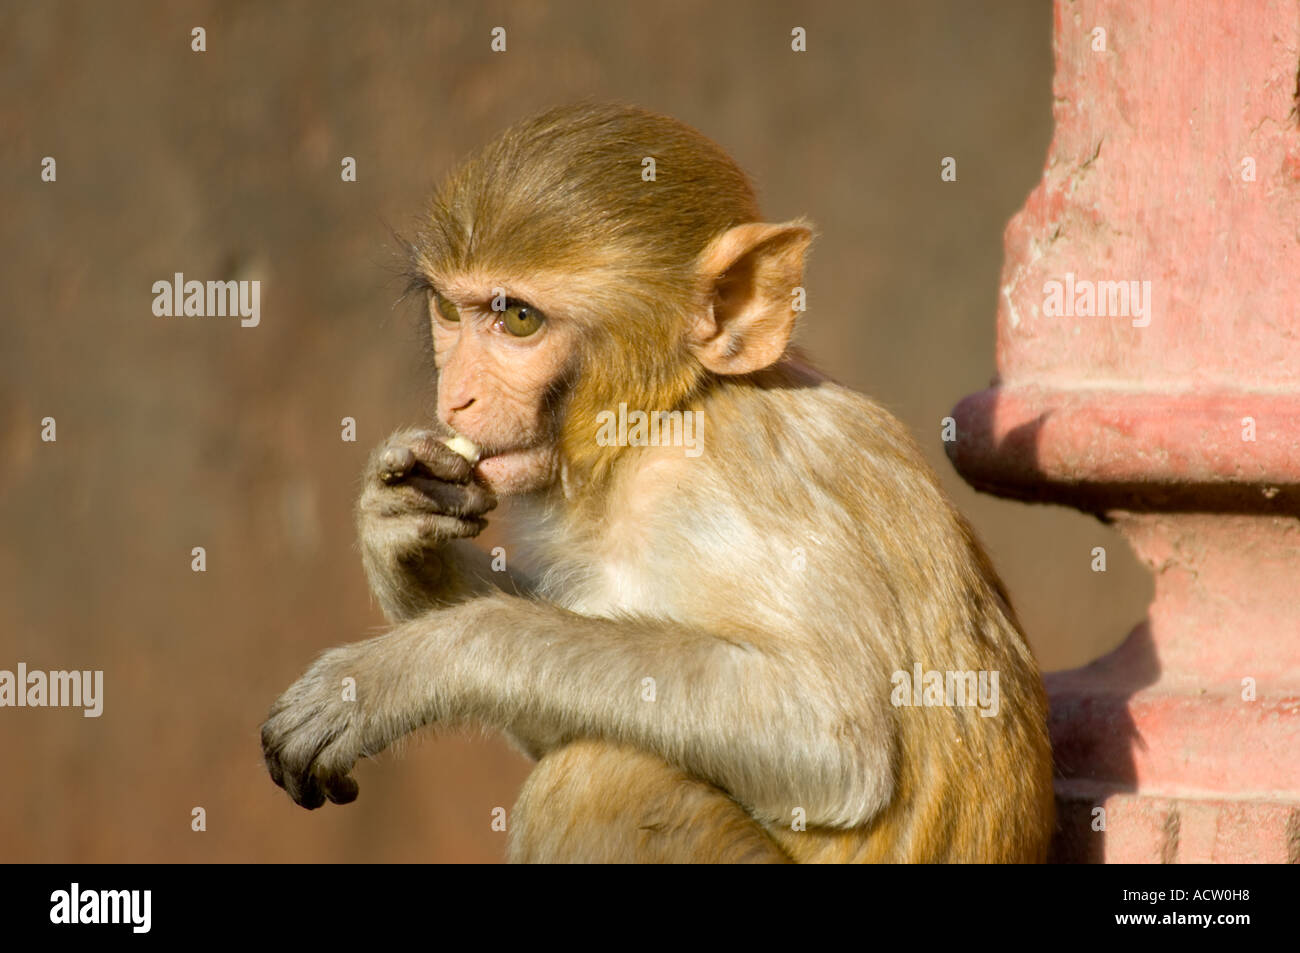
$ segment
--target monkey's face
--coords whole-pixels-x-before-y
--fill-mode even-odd
[[[558,427],[555,407],[562,399],[574,349],[575,328],[550,303],[560,301],[542,281],[508,281],[499,276],[460,275],[441,278],[427,295],[438,374],[437,412],[442,421],[480,446],[482,455],[476,469],[480,478],[499,496],[542,490],[554,483],[558,472]]]
[[[427,290],[439,382],[438,411],[441,420],[483,448],[476,473],[500,496],[549,488],[563,471],[569,488],[598,485],[625,451],[599,439],[599,420],[623,405],[645,413],[676,411],[702,387],[706,376],[750,374],[780,359],[793,327],[792,293],[801,282],[803,254],[812,233],[803,223],[760,224],[753,193],[741,169],[716,144],[672,119],[622,107],[594,106],[551,112],[513,127],[448,177],[435,196],[418,237],[411,245],[411,287]],[[653,156],[675,174],[645,178],[642,159]]]

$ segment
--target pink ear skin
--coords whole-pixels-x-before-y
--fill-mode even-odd
[[[708,294],[707,311],[700,315],[689,339],[700,363],[712,372],[723,375],[747,374],[766,368],[780,359],[790,340],[796,315],[792,305],[792,291],[802,283],[805,254],[814,234],[807,224],[799,220],[781,224],[750,223],[734,227],[718,236],[701,255],[697,268]]]

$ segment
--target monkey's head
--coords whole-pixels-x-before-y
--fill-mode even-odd
[[[438,415],[483,449],[477,473],[499,494],[525,493],[552,486],[562,471],[578,486],[606,476],[623,448],[597,445],[598,415],[603,410],[681,410],[718,376],[752,373],[778,361],[789,342],[795,318],[792,295],[802,280],[804,254],[813,234],[803,222],[761,224],[754,193],[743,171],[718,145],[674,119],[616,104],[560,107],[512,127],[451,175],[438,192],[411,252],[413,286],[426,295],[438,372]]]

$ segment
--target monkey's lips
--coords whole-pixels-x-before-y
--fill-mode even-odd
[[[555,455],[553,446],[545,445],[513,449],[486,450],[474,468],[481,480],[497,495],[508,495],[535,491],[550,483],[553,479]]]

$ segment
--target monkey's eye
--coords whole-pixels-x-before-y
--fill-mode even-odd
[[[535,333],[543,325],[544,317],[542,313],[532,306],[522,302],[507,299],[507,306],[501,317],[500,322],[508,333],[517,337],[526,337]]]
[[[433,312],[447,322],[454,323],[460,321],[460,314],[455,305],[435,291],[430,291],[430,307]]]

